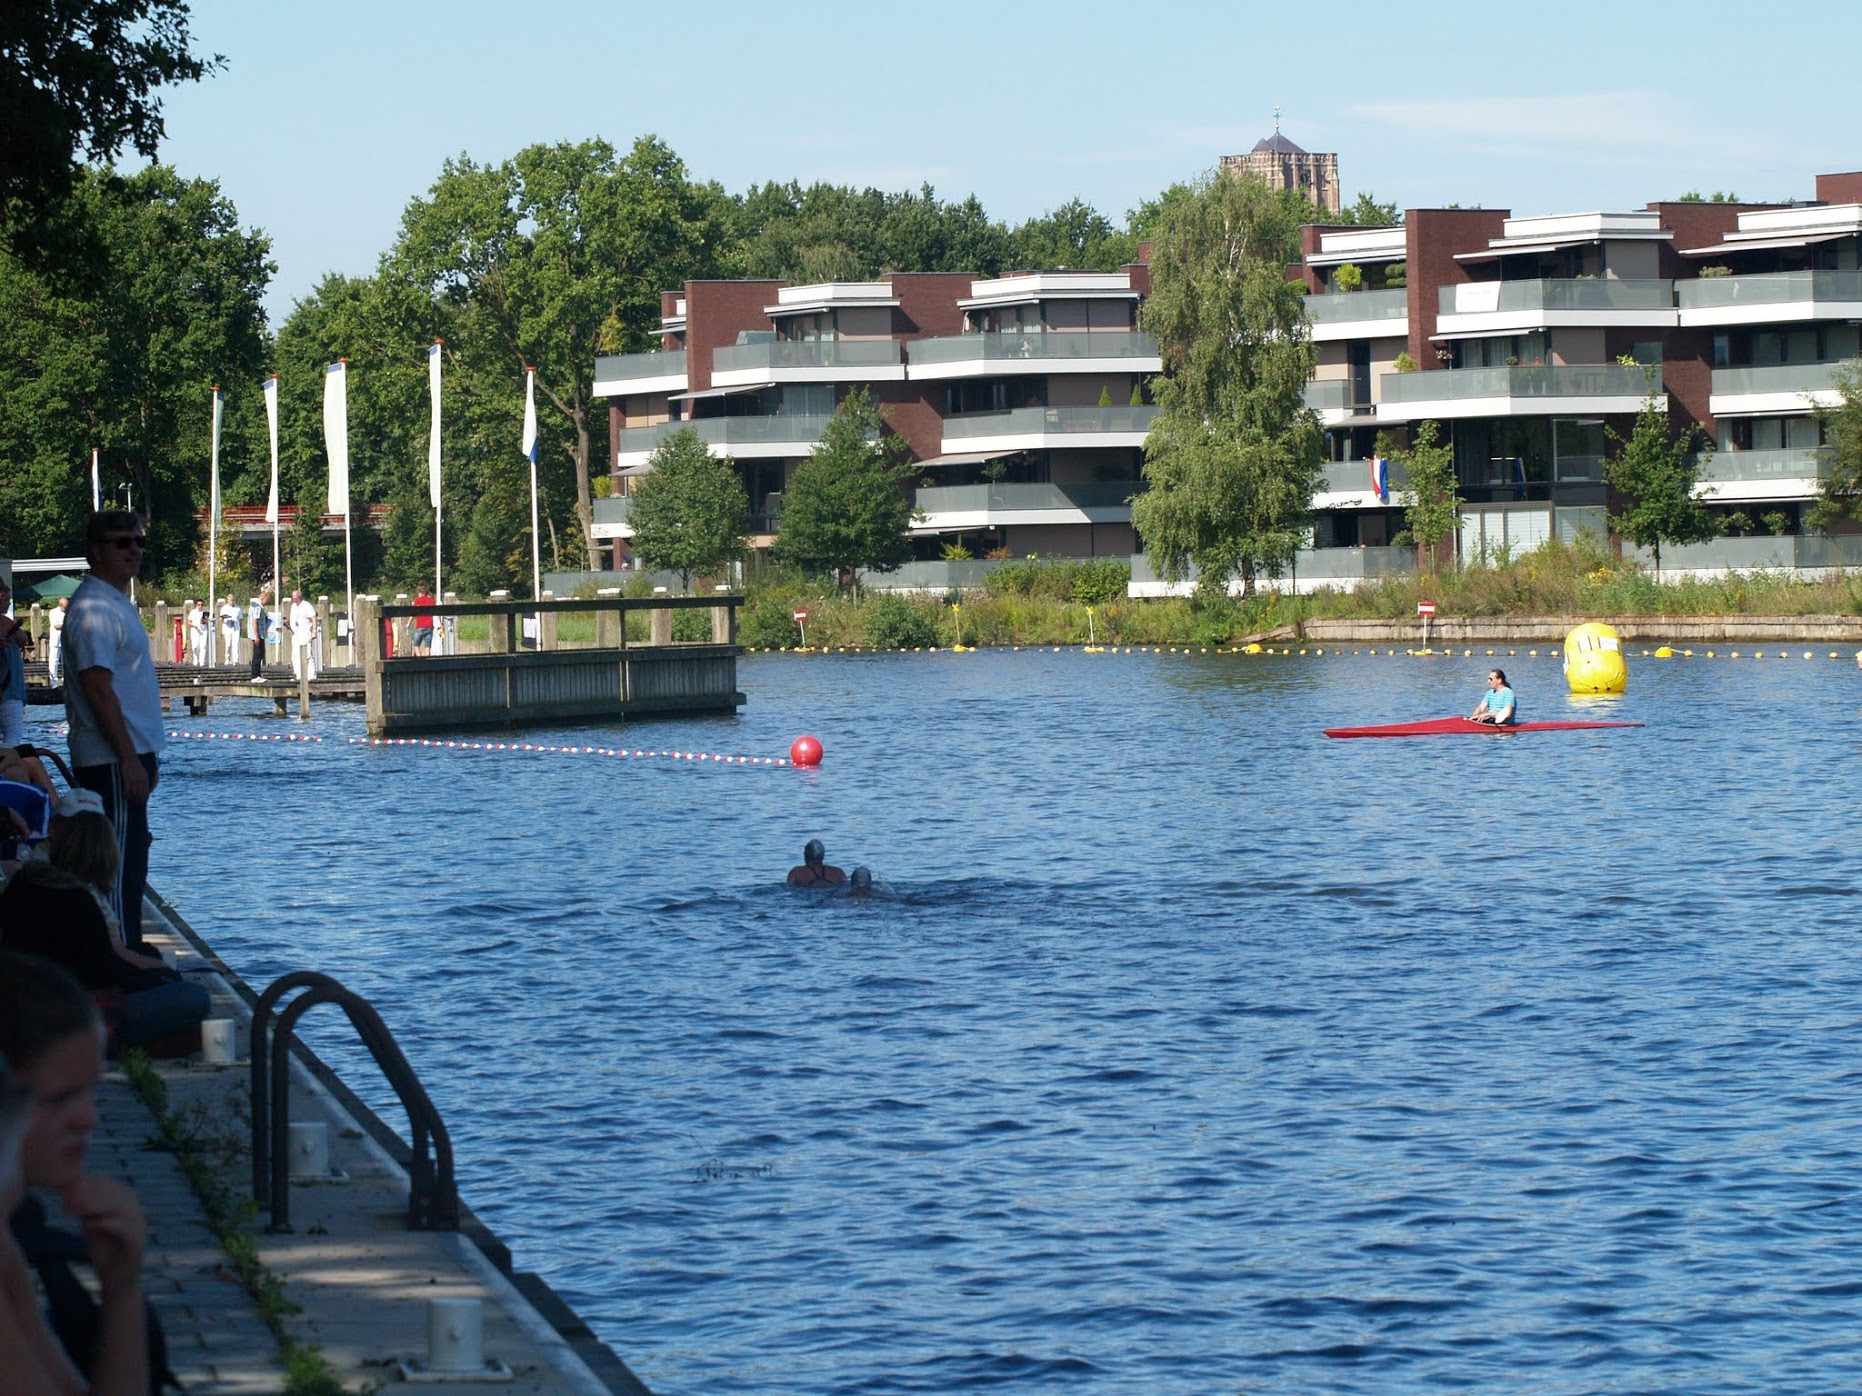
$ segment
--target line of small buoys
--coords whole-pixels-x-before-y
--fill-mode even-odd
[[[1240,646],[1182,646],[1094,644],[982,647],[998,653],[1043,653],[1215,655],[1333,657],[1355,656],[1472,657],[1476,655],[1562,659],[1556,647],[1520,649],[1433,647],[1390,648],[1329,646],[1277,647],[1252,643]],[[1820,657],[1813,651],[1726,651],[1718,649],[1680,649],[1662,646],[1636,652],[1646,658],[1762,658],[1811,660]],[[747,653],[837,654],[976,653],[979,647],[915,647],[885,650],[854,646],[830,647],[748,649]],[[1852,657],[1848,652],[1830,650],[1825,657],[1838,660]],[[1862,665],[1862,650],[1852,654],[1858,665]]]
[[[321,736],[298,734],[264,734],[194,731],[182,731],[169,729],[165,735],[170,739],[269,742],[321,743],[325,739]]]
[[[461,740],[414,738],[371,738],[358,737],[348,739],[348,744],[376,747],[411,747],[466,751],[568,755],[589,755],[615,758],[662,759],[723,764],[770,766],[788,766],[792,762],[788,758],[747,756],[673,750],[654,750],[507,742],[478,742]]]

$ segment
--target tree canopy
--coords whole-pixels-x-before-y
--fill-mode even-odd
[[[10,0],[0,11],[0,218],[15,256],[38,265],[52,249],[46,236],[81,177],[81,160],[108,162],[127,144],[146,159],[155,157],[163,129],[159,88],[199,79],[224,63],[218,55],[205,60],[191,52],[187,5],[180,0]]]
[[[1862,357],[1839,366],[1833,375],[1840,402],[1834,408],[1820,408],[1817,413],[1825,440],[1820,450],[1820,495],[1807,520],[1814,528],[1827,528],[1836,521],[1862,519]]]
[[[1406,528],[1416,543],[1423,569],[1433,571],[1438,545],[1455,536],[1460,520],[1460,498],[1452,445],[1440,439],[1440,425],[1432,420],[1423,422],[1414,433],[1408,447],[1394,454],[1404,463],[1408,482],[1401,495]]]
[[[628,521],[634,532],[632,550],[649,568],[678,571],[683,589],[689,590],[693,573],[716,573],[743,552],[749,499],[731,463],[714,458],[694,428],[687,427],[669,434],[651,454],[651,470],[639,480],[628,511]]]
[[[1195,570],[1205,591],[1225,592],[1231,579],[1240,577],[1244,594],[1252,594],[1258,576],[1277,576],[1292,560],[1310,516],[1312,494],[1322,458],[1322,432],[1303,395],[1315,361],[1301,297],[1283,270],[1297,253],[1298,224],[1287,204],[1256,179],[1213,174],[1162,209],[1151,261],[1152,293],[1142,312],[1143,324],[1157,336],[1166,371],[1152,382],[1159,413],[1146,441],[1143,473],[1151,487],[1133,500],[1133,524],[1159,576],[1175,584]]]
[[[809,573],[834,572],[844,584],[851,583],[856,568],[891,572],[912,556],[909,529],[915,512],[907,490],[912,471],[904,443],[887,429],[882,410],[860,388],[846,396],[813,453],[797,466],[785,489],[778,535],[773,551],[776,558]]]

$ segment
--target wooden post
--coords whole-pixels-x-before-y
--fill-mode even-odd
[[[518,630],[515,613],[508,609],[488,616],[489,630],[489,652],[493,654],[510,654],[516,652]],[[494,602],[508,602],[510,595],[509,590],[493,590],[488,599]]]
[[[442,654],[455,654],[460,652],[457,635],[458,616],[442,616],[436,618],[436,650]],[[438,600],[448,605],[458,604],[458,597],[455,592],[445,591]]]
[[[650,643],[655,646],[668,645],[672,642],[672,612],[668,607],[656,606],[649,612],[650,630]],[[666,597],[667,589],[663,587],[655,587],[653,593],[656,600]]]
[[[389,627],[392,637],[392,653],[396,658],[411,656],[411,617],[395,617],[390,623]],[[410,604],[410,597],[405,593],[396,593],[392,603],[400,607]]]
[[[153,608],[152,656],[159,662],[168,662],[173,644],[168,604],[164,601],[158,601]]]
[[[539,652],[555,651],[558,647],[558,613],[554,611],[544,611],[538,615],[538,634],[537,639]],[[557,599],[552,591],[545,589],[541,594],[540,599],[546,601]]]
[[[621,648],[624,644],[624,626],[619,606],[611,610],[605,609],[595,613],[595,644],[597,648],[604,649]],[[598,596],[603,599],[618,598],[621,594],[619,588],[605,588],[598,591]]]
[[[373,733],[380,730],[385,709],[380,636],[379,597],[358,595],[356,599],[356,612],[351,618],[351,644],[364,676],[366,699],[366,718],[369,731]]]
[[[711,610],[712,640],[714,644],[726,645],[735,643],[735,608],[727,605],[720,605]],[[720,584],[713,589],[715,593],[721,595],[729,594],[729,585]]]
[[[311,714],[310,685],[310,667],[307,654],[304,663],[299,666],[298,687],[299,715],[300,720],[308,720]]]

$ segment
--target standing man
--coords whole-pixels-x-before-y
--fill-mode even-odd
[[[294,676],[301,680],[307,675],[314,678],[316,674],[315,658],[311,651],[318,625],[318,617],[314,605],[307,600],[300,589],[294,589],[287,619],[292,638],[292,659]]]
[[[147,804],[158,783],[163,734],[159,685],[148,634],[126,590],[140,567],[144,542],[143,522],[132,512],[111,510],[91,514],[86,532],[90,570],[73,596],[65,629],[69,671],[74,680],[63,685],[75,783],[97,793],[116,832],[120,853],[117,891],[112,900],[128,949],[142,950],[141,919],[150,841]]]
[[[63,628],[68,615],[69,599],[61,597],[50,613],[48,620],[48,681],[56,687],[62,680],[62,650]]]
[[[24,655],[32,643],[30,632],[11,615],[12,595],[10,581],[0,575],[0,745],[16,748],[24,739],[24,714],[26,691]]]
[[[188,600],[186,612],[192,662],[195,667],[206,667],[208,662],[207,652],[210,635],[210,623],[206,606],[200,602]]]
[[[262,587],[258,595],[250,600],[247,623],[247,639],[253,644],[248,677],[254,682],[262,683],[266,681],[262,671],[269,628],[268,604],[270,597],[269,588]]]
[[[222,629],[223,651],[221,663],[237,664],[240,623],[240,613],[231,596],[223,596],[217,612]]]
[[[412,643],[415,656],[424,658],[430,656],[434,632],[434,619],[431,610],[416,612],[413,618],[413,634]],[[423,586],[415,598],[414,604],[419,607],[432,607],[435,603],[433,595]]]

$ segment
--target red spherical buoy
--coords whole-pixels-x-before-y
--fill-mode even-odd
[[[799,767],[814,767],[820,764],[823,754],[822,744],[815,737],[804,734],[793,742],[790,749],[790,760],[793,765]]]

